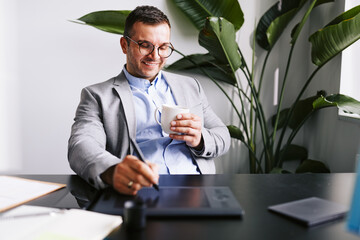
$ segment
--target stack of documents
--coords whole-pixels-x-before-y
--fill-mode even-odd
[[[93,240],[104,239],[108,234],[122,223],[122,218],[119,216],[108,215],[89,211],[76,209],[64,210],[53,208],[23,205],[0,214],[0,239],[15,240],[19,239],[44,240],[50,239],[57,240]]]
[[[2,212],[9,209],[30,201],[37,198],[50,193],[59,189],[65,187],[65,184],[61,184],[41,181],[32,180],[23,178],[8,176],[0,176],[0,212]]]
[[[104,239],[108,234],[122,223],[122,218],[118,216],[109,215],[76,209],[69,209],[71,210],[44,207],[23,205],[25,203],[65,187],[65,184],[61,184],[27,179],[23,178],[8,176],[0,176],[0,240],[21,240],[25,239],[34,240],[93,240]]]

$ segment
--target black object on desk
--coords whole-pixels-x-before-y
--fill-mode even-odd
[[[125,225],[128,230],[138,230],[142,229],[146,227],[146,208],[145,204],[141,201],[138,201],[134,200],[136,201],[126,201],[124,205],[124,212],[123,217],[124,223]]]
[[[344,217],[348,211],[347,207],[340,204],[319,198],[315,197],[308,198],[289,202],[268,207],[269,210],[280,214],[290,218],[309,227],[317,225],[334,220]]]

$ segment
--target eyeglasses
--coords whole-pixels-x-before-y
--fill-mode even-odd
[[[124,36],[128,39],[137,44],[138,44],[140,53],[145,56],[149,55],[154,51],[155,47],[151,42],[145,41],[140,41],[138,42],[134,40],[127,36]],[[166,58],[170,56],[174,50],[174,48],[172,44],[170,43],[166,43],[162,45],[158,47],[157,46],[158,54],[161,57]]]

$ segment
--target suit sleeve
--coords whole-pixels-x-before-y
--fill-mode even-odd
[[[119,158],[106,151],[106,136],[102,119],[103,118],[100,98],[98,98],[89,88],[85,88],[82,90],[80,102],[77,109],[68,144],[68,159],[71,167],[77,174],[97,188],[103,188],[104,184],[99,177],[101,173],[111,166],[121,161]]]
[[[203,151],[198,152],[193,149],[191,149],[192,152],[197,159],[197,160],[202,159],[211,159],[219,156],[227,152],[230,146],[230,135],[228,130],[225,124],[221,120],[214,112],[208,102],[208,101],[200,84],[197,80],[196,82],[198,87],[199,95],[201,101],[203,116],[203,122],[202,135],[204,142],[204,147]]]

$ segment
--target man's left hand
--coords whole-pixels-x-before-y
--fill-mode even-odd
[[[188,146],[195,148],[199,147],[201,140],[202,135],[201,130],[202,132],[202,127],[201,118],[198,116],[191,113],[183,113],[177,115],[177,120],[172,121],[171,124],[171,129],[172,131],[181,133],[183,134],[170,134],[169,137],[176,140],[180,140],[185,141]]]

